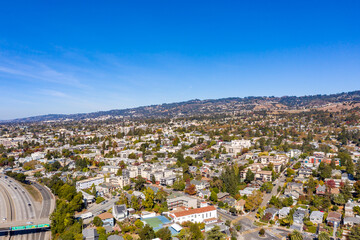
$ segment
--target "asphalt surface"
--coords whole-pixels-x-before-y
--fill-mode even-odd
[[[112,198],[108,200],[107,201],[107,202],[103,204],[103,203],[98,204],[94,203],[84,212],[80,214],[76,214],[75,217],[80,217],[82,214],[91,212],[93,215],[93,217],[85,219],[84,219],[83,223],[86,224],[90,223],[93,220],[94,216],[98,215],[98,214],[102,213],[103,210],[107,211],[111,208],[112,208],[114,204],[118,201],[118,197],[113,198],[115,199]]]
[[[42,218],[48,218],[52,211],[52,204],[54,201],[54,199],[51,192],[45,187],[40,184],[36,183],[37,182],[32,182],[32,185],[39,190],[42,195],[43,200],[42,203],[42,208],[39,217]],[[40,240],[45,240],[50,239],[50,233],[48,232],[41,232],[40,235]]]
[[[5,204],[0,204],[0,217],[1,215],[0,223],[0,227],[7,225],[12,222],[24,222],[28,225],[36,222],[40,218],[45,215],[49,216],[50,209],[48,201],[43,201],[43,206],[41,210],[35,208],[34,202],[32,198],[27,191],[27,190],[22,187],[22,185],[15,180],[9,177],[5,179],[5,175],[0,175],[0,190],[1,200],[5,200]],[[21,234],[9,236],[1,236],[0,240],[9,240],[7,239],[16,240],[46,240],[50,239],[50,235],[42,232],[35,233]],[[45,193],[44,199],[46,200],[49,196]],[[4,215],[6,215],[6,220],[4,220]]]

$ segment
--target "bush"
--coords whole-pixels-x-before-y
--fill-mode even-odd
[[[264,228],[261,228],[259,232],[260,237],[261,236],[264,236],[265,235],[265,231]]]
[[[96,203],[98,204],[106,200],[102,197],[98,197],[97,199],[96,197]]]

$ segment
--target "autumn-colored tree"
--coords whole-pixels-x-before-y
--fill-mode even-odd
[[[186,193],[190,195],[195,195],[196,193],[196,188],[194,184],[192,184],[188,185],[189,186],[185,189],[185,193]]]
[[[331,189],[335,188],[336,184],[334,180],[333,179],[329,179],[331,180],[326,181],[326,184],[329,189]]]

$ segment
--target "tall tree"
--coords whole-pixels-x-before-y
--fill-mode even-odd
[[[156,237],[155,233],[153,229],[150,225],[146,224],[141,230],[140,228],[139,235],[140,239],[143,240],[150,240],[155,238]]]
[[[207,232],[207,238],[205,239],[210,240],[221,240],[225,239],[226,235],[224,234],[220,231],[220,227],[218,226],[214,226],[211,230]]]
[[[193,223],[193,225],[192,223],[190,227],[191,239],[194,240],[199,240],[204,238],[199,226],[197,223]]]
[[[171,232],[168,227],[164,227],[166,228],[162,228],[156,232],[156,237],[161,239],[162,240],[170,240],[172,239],[171,234]]]
[[[151,210],[153,208],[154,204],[154,200],[155,196],[154,197],[154,192],[151,188],[147,188],[145,191],[145,199],[143,203],[143,205],[146,209]]]
[[[255,175],[249,168],[248,171],[246,173],[245,182],[248,183],[249,183],[254,180]]]

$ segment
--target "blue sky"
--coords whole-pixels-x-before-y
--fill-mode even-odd
[[[52,113],[73,113],[115,109],[188,100],[197,98],[202,99],[229,97],[327,94],[360,89],[360,1],[167,1],[14,1],[2,1],[0,9],[0,107],[0,119],[8,119]]]

